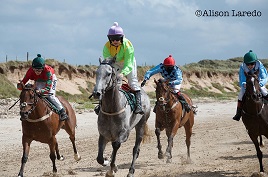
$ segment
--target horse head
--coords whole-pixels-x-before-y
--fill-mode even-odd
[[[96,83],[94,87],[93,95],[95,99],[101,99],[101,96],[108,90],[116,86],[117,82],[117,78],[115,69],[114,69],[113,65],[115,62],[115,57],[111,58],[107,58],[103,60],[100,57],[99,60],[100,64],[96,72]]]
[[[262,96],[260,88],[258,76],[259,74],[259,70],[255,71],[257,72],[251,73],[253,72],[245,73],[246,79],[246,90],[245,95],[255,101],[260,101]]]
[[[162,109],[165,110],[166,110],[166,107],[168,104],[172,105],[173,103],[175,98],[173,92],[172,88],[170,88],[169,84],[169,80],[167,80],[159,79],[158,81],[154,80],[154,81],[156,84],[156,97],[158,105],[159,105],[164,108]]]
[[[30,84],[24,85],[21,81],[22,88],[23,88],[20,95],[20,113],[21,119],[27,119],[30,113],[35,109],[38,99],[38,98],[35,88],[34,90],[34,85]]]

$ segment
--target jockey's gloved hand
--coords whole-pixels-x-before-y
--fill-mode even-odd
[[[141,82],[141,87],[143,87],[145,85],[146,81],[147,80],[143,80],[142,84]]]
[[[41,93],[41,89],[37,89],[35,90],[36,94],[38,94],[40,97]]]

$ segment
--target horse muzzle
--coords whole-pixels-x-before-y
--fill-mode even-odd
[[[94,90],[93,95],[94,99],[100,99],[101,95],[101,93],[99,92],[95,92]]]

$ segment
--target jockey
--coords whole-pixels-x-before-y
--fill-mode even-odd
[[[109,41],[104,45],[103,52],[103,57],[106,58],[111,57],[115,57],[116,55],[116,60],[114,65],[112,65],[116,68],[117,74],[117,75],[121,77],[125,76],[128,80],[128,83],[131,88],[131,89],[135,91],[136,102],[137,104],[136,108],[134,112],[136,114],[144,114],[141,103],[141,95],[140,90],[142,89],[138,86],[137,71],[136,60],[134,54],[134,48],[132,44],[128,39],[124,37],[123,29],[119,26],[117,22],[114,22],[113,26],[108,30],[108,34],[107,36]],[[99,105],[97,105],[94,110],[95,110],[96,114],[98,114],[100,109]]]
[[[45,60],[42,58],[40,54],[37,54],[37,56],[32,62],[32,67],[29,68],[24,77],[22,81],[24,85],[25,84],[30,80],[34,80],[36,85],[36,92],[39,94],[47,94],[46,96],[47,100],[51,102],[58,110],[57,111],[60,117],[60,120],[63,121],[69,118],[68,117],[64,108],[58,99],[55,95],[56,93],[56,89],[57,79],[53,68],[45,64]],[[16,87],[20,90],[22,90],[22,86],[19,82]]]
[[[144,80],[141,84],[141,86],[142,88],[145,84],[147,80],[149,80],[152,75],[159,73],[161,73],[161,74],[164,79],[165,80],[169,80],[169,84],[173,90],[176,94],[179,100],[182,100],[182,102],[184,106],[186,111],[188,112],[192,109],[190,107],[183,96],[180,91],[182,80],[183,82],[182,72],[179,67],[175,65],[175,61],[174,59],[170,54],[169,57],[166,58],[163,63],[161,63],[153,68],[149,70],[145,73]],[[155,113],[155,108],[154,111]]]
[[[261,92],[263,96],[267,101],[268,99],[268,93],[266,88],[265,85],[267,82],[267,71],[263,64],[258,60],[257,55],[250,50],[249,52],[244,55],[244,62],[240,65],[239,76],[239,84],[241,88],[238,97],[237,109],[236,114],[233,118],[233,120],[239,121],[241,117],[242,107],[242,99],[244,95],[246,87],[246,77],[244,73],[254,72],[258,70],[259,70],[259,75],[258,77],[260,82],[259,83],[261,88]]]

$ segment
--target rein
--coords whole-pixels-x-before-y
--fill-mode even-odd
[[[25,88],[25,90],[32,90],[34,93],[34,102],[32,103],[23,102],[20,104],[20,108],[26,107],[28,105],[34,105],[32,106],[30,107],[32,108],[28,111],[30,115],[35,108],[36,108],[37,104],[40,99],[38,96],[35,95],[37,95],[35,90],[31,88]],[[36,99],[37,96],[38,99]]]
[[[257,79],[257,75],[256,74],[252,75],[252,76],[250,80],[251,82],[248,83],[248,79],[246,84],[247,86],[248,87],[249,85],[249,88],[247,88],[246,89],[245,97],[243,97],[248,99],[246,100],[244,98],[244,102],[247,101],[247,100],[251,100],[256,104],[254,105],[259,104],[261,104],[261,109],[256,113],[258,114],[251,114],[247,112],[243,109],[242,108],[242,112],[246,115],[253,117],[255,116],[259,116],[261,114],[264,107],[264,102],[262,98],[261,98],[262,96],[261,91],[258,89],[256,89],[255,82],[259,83],[259,80]],[[251,76],[251,75],[246,74],[246,76]],[[251,85],[252,87],[252,88],[250,87]],[[252,92],[254,93],[251,93]]]
[[[116,78],[114,79],[111,75],[111,77],[107,85],[109,86],[105,88],[105,92],[109,90],[114,88],[116,85]],[[110,63],[106,62],[102,62],[101,65],[107,65],[111,66],[112,70],[112,75],[115,75],[116,72],[114,71],[115,69],[114,68]],[[112,85],[111,83],[112,81]]]
[[[173,105],[169,108],[171,109],[165,109],[165,106],[168,105],[166,104],[172,100],[170,98],[166,100],[165,99],[164,97],[159,97],[159,101],[164,103],[162,104],[158,104],[163,107],[163,111],[167,114],[169,112],[174,108],[176,107],[179,102],[179,100],[172,104]],[[167,98],[167,94],[169,93],[171,93],[174,91],[168,87],[165,87],[163,86],[166,91],[166,94],[165,94]]]
[[[27,106],[28,105],[32,105],[30,110],[28,111],[28,115],[29,115],[34,111],[37,106],[37,104],[41,99],[38,95],[34,89],[30,88],[24,88],[24,90],[26,90],[33,91],[34,95],[34,100],[33,104],[32,102],[28,103],[30,102],[22,102],[20,105],[20,109],[21,109]],[[39,122],[44,120],[48,118],[52,115],[53,111],[50,111],[49,113],[45,115],[40,118],[36,119],[28,119],[30,118],[25,119],[26,121],[31,122]]]
[[[105,92],[107,92],[107,91],[112,89],[116,87],[117,83],[116,85],[116,77],[112,77],[116,75],[115,69],[110,63],[106,62],[103,62],[99,64],[104,65],[109,65],[112,69],[112,73],[111,73],[112,75],[107,85],[109,85],[105,88]],[[124,112],[126,108],[127,102],[126,102],[125,106],[119,111],[112,113],[105,112],[102,108],[101,106],[101,112],[106,115],[113,116],[118,115]]]

